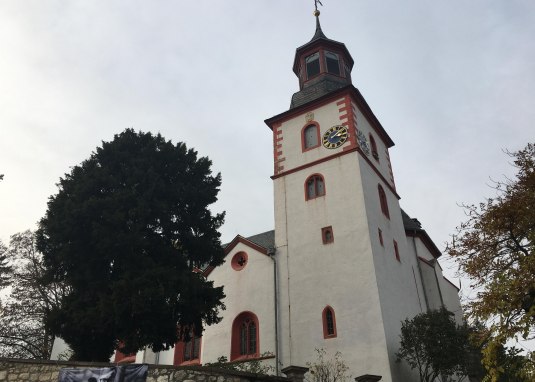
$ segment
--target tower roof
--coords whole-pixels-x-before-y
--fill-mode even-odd
[[[319,18],[319,12],[315,13],[316,17],[316,27],[315,32],[311,40],[305,44],[297,48],[293,66],[293,70],[297,75],[299,67],[299,62],[302,54],[307,51],[322,46],[327,48],[331,47],[337,50],[341,50],[347,58],[348,64],[351,70],[354,64],[354,61],[344,43],[339,42],[328,38],[327,37],[322,30]]]
[[[347,48],[343,43],[327,38],[321,27],[319,16],[320,12],[316,9],[314,13],[316,20],[316,25],[315,32],[311,40],[305,44],[297,48],[293,65],[293,70],[299,79],[300,90],[293,95],[290,106],[291,109],[318,98],[335,90],[351,84],[351,72],[354,62]]]
[[[320,15],[316,16],[316,28],[315,33],[311,41],[313,41],[316,39],[323,38],[327,39],[321,28],[320,22],[319,20],[319,16]]]

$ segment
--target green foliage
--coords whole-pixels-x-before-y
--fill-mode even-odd
[[[484,354],[485,362],[489,367],[498,361],[487,358],[497,354],[490,349],[501,346],[509,340],[520,336],[526,339],[533,338],[535,333],[535,144],[529,144],[522,150],[508,154],[513,158],[515,166],[518,170],[515,179],[496,183],[497,196],[477,205],[464,206],[468,217],[467,221],[461,224],[447,251],[457,262],[462,273],[473,281],[471,285],[477,293],[467,306],[467,314],[471,320],[485,323],[491,330],[489,341],[494,342]]]
[[[470,330],[470,337],[472,344],[479,354],[473,354],[476,367],[472,368],[470,375],[476,377],[478,381],[489,382],[530,382],[535,380],[535,364],[532,359],[522,354],[520,349],[513,347],[508,348],[501,344],[496,342],[490,330],[481,323],[476,323]]]
[[[7,249],[5,245],[0,241],[0,289],[1,289],[9,285],[10,281],[10,276],[12,272],[12,267],[9,263],[7,255]]]
[[[70,345],[75,360],[94,361],[107,361],[116,347],[128,354],[146,346],[158,351],[170,348],[185,333],[177,333],[177,327],[202,329],[202,325],[220,322],[219,309],[224,309],[222,287],[215,288],[196,269],[209,264],[215,266],[221,264],[224,256],[218,230],[224,220],[224,214],[213,215],[207,207],[216,201],[221,181],[220,175],[211,175],[211,161],[204,157],[198,158],[196,152],[182,143],[174,144],[160,136],[127,129],[109,142],[104,142],[90,157],[59,180],[59,192],[50,198],[46,215],[40,222],[37,245],[44,255],[47,281],[63,282],[70,288],[60,307],[47,312],[46,325]]]
[[[262,358],[274,356],[271,352],[266,352],[261,354],[260,359],[244,360],[229,362],[226,356],[222,356],[218,357],[217,361],[213,363],[208,363],[204,366],[209,366],[227,369],[252,373],[256,374],[267,375],[271,375],[275,373],[275,368],[262,362]]]
[[[44,325],[44,319],[47,313],[59,305],[59,301],[65,292],[63,285],[56,283],[43,283],[44,266],[42,256],[35,248],[34,234],[30,230],[12,236],[6,252],[10,260],[14,265],[11,277],[11,287],[9,295],[5,298],[2,310],[0,314],[0,355],[4,357],[30,359],[49,359],[54,339],[53,335]]]
[[[351,380],[351,376],[347,374],[349,367],[347,366],[342,358],[341,352],[336,352],[332,358],[326,360],[326,351],[323,349],[315,349],[317,356],[315,362],[307,362],[306,364],[309,369],[308,373],[306,375],[306,380],[309,382],[343,382]]]
[[[534,366],[533,361],[521,354],[521,350],[515,347],[507,348],[494,342],[489,342],[487,346],[483,349],[483,364],[487,372],[482,382],[531,382],[535,380]]]
[[[419,314],[412,319],[407,319],[402,322],[400,348],[397,354],[398,362],[405,360],[411,367],[418,370],[421,382],[431,382],[441,375],[450,376],[456,374],[461,377],[467,374],[467,364],[470,348],[467,328],[463,326],[458,326],[453,318],[453,314],[445,309],[441,309]]]

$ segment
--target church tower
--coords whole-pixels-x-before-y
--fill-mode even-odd
[[[275,244],[278,278],[278,329],[280,339],[277,350],[282,366],[301,365],[315,359],[315,349],[324,349],[331,355],[340,351],[353,376],[368,374],[381,375],[384,382],[412,380],[412,374],[406,365],[396,363],[401,321],[426,310],[422,283],[417,275],[418,260],[409,249],[388,150],[395,145],[351,79],[354,62],[345,44],[327,38],[320,25],[319,14],[316,10],[316,29],[312,39],[296,50],[293,70],[298,77],[300,90],[292,96],[290,109],[265,121],[273,133],[274,174]]]

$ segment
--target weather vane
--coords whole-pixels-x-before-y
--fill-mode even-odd
[[[314,0],[315,6],[315,11],[313,12],[314,16],[318,17],[320,15],[320,11],[318,9],[318,4],[322,6],[323,6],[322,2],[319,0]]]

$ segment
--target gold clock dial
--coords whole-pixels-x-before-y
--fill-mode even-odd
[[[323,146],[328,149],[334,149],[340,147],[344,143],[345,143],[348,137],[348,131],[346,126],[340,125],[335,125],[328,129],[324,134],[322,140]]]

